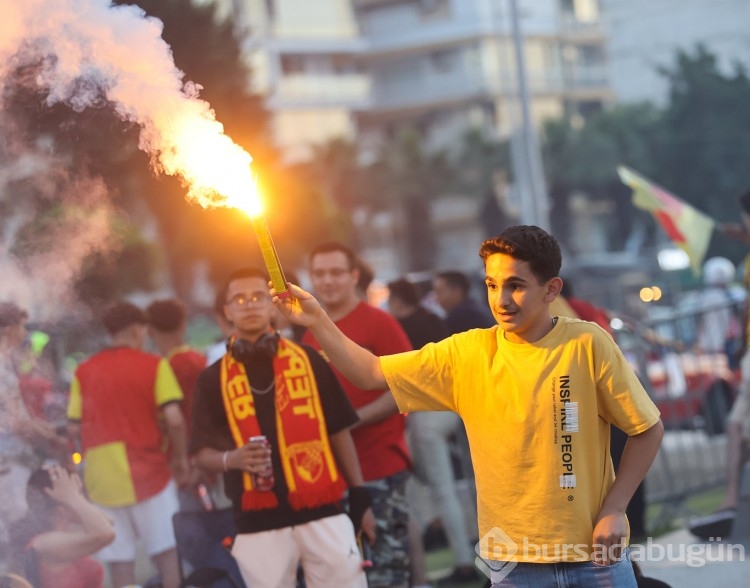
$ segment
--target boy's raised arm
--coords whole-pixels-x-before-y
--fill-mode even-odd
[[[380,364],[379,358],[367,350],[359,346],[343,334],[328,316],[318,302],[312,295],[296,285],[288,284],[290,296],[282,299],[276,296],[276,292],[269,281],[270,293],[277,308],[290,322],[309,328],[328,358],[345,377],[356,386],[363,389],[386,389],[387,385]]]

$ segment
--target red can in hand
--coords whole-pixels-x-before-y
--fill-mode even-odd
[[[252,478],[253,488],[258,491],[269,491],[273,489],[275,484],[275,479],[272,464],[270,460],[267,466],[262,472],[252,472]],[[270,448],[270,444],[265,435],[260,435],[256,436],[253,436],[248,439],[249,443],[261,443]]]

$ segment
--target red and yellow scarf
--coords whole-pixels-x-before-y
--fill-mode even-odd
[[[314,373],[307,354],[299,345],[281,338],[278,350],[273,360],[277,433],[277,443],[287,487],[289,504],[296,510],[333,503],[341,499],[345,485],[336,465],[331,448]],[[233,358],[231,353],[226,353],[222,359],[221,370],[222,397],[232,435],[238,448],[245,445],[249,437],[261,434],[249,380],[244,365]],[[242,510],[257,510],[276,507],[278,503],[274,491],[255,491],[250,473],[243,473]]]

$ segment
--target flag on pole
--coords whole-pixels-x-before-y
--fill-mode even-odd
[[[618,166],[617,170],[621,181],[633,189],[633,204],[637,207],[650,212],[673,242],[687,253],[694,276],[700,275],[702,263],[706,253],[716,221],[625,166]]]

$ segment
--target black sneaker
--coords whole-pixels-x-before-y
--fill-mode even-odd
[[[732,509],[726,509],[704,516],[690,520],[688,527],[691,533],[700,538],[706,540],[717,540],[720,538],[728,538],[731,534],[734,521],[736,517],[736,510]]]

